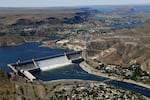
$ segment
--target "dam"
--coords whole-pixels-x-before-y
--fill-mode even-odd
[[[76,63],[83,61],[82,55],[82,51],[79,51],[75,52],[70,52],[62,54],[52,56],[44,57],[36,59],[29,60],[25,61],[19,61],[15,63],[11,64],[8,64],[8,66],[12,71],[18,75],[22,75],[24,76],[31,81],[37,80],[36,79],[36,77],[30,73],[30,71],[34,72],[35,71],[44,71],[51,70],[53,69],[62,67],[70,65]]]
[[[63,56],[65,55],[64,52],[68,52],[67,50],[59,50],[47,48],[39,47],[40,45],[37,43],[28,43],[15,47],[11,48],[13,47],[6,48],[0,47],[0,60],[1,58],[0,66],[11,65],[7,67],[0,67],[3,68],[5,70],[12,69],[14,73],[19,74],[21,72],[28,76],[29,72],[30,72],[33,77],[30,78],[34,80],[37,79],[46,82],[53,80],[73,79],[85,80],[100,81],[106,80],[107,78],[100,76],[96,76],[88,73],[83,70],[79,65],[80,64],[70,65],[65,67],[57,68],[53,70],[45,71],[41,71],[40,68],[36,68],[34,64],[34,61],[40,61],[52,58],[58,56]],[[138,93],[143,95],[147,97],[150,97],[150,89],[148,88],[142,87],[137,85],[124,82],[112,80],[113,81],[109,82],[110,84],[124,88]],[[77,62],[75,59],[78,54],[80,55],[81,54],[79,53],[74,52],[69,52],[73,55],[68,55],[66,56],[70,58],[68,59],[72,59],[72,63]],[[24,70],[27,70],[28,72],[23,72],[23,69]],[[54,56],[47,56],[49,55],[56,55]],[[19,58],[22,61],[18,61]],[[23,51],[21,52],[17,53],[19,52],[17,51]],[[34,58],[39,58],[37,59],[32,59]],[[79,61],[83,59],[78,59]],[[80,58],[82,56],[79,56],[79,57]],[[57,55],[60,54],[62,55]],[[26,60],[29,59],[31,60]],[[11,63],[14,62],[16,63]],[[33,74],[32,72],[33,70]],[[74,54],[75,53],[77,54]]]
[[[61,57],[57,57],[52,59],[43,60],[39,61],[36,62],[36,66],[38,67],[43,71],[44,71],[56,68],[61,67],[72,64],[73,63],[69,61],[66,56],[59,56]]]

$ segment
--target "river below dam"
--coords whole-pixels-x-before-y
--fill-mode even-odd
[[[0,47],[0,69],[2,69],[8,72],[10,72],[10,70],[7,66],[7,64],[16,62],[19,60],[21,61],[35,59],[33,58],[38,58],[48,56],[59,54],[64,54],[62,53],[67,52],[70,50],[53,49],[46,47],[41,47],[41,44],[39,43],[32,42],[30,43],[26,43],[18,46],[8,47]],[[63,79],[74,79],[85,80],[102,81],[107,79],[107,78],[90,74],[83,70],[78,64],[73,64],[75,65],[71,65],[64,67],[62,67],[60,68],[47,71],[36,72],[32,72],[32,74],[38,78],[40,80],[47,81]],[[113,80],[109,82],[110,84],[124,88],[141,94],[150,98],[150,89],[144,87],[129,83],[119,81],[115,80]]]

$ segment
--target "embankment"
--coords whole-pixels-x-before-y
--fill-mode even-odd
[[[150,89],[150,85],[145,84],[138,82],[132,80],[122,79],[118,77],[110,76],[107,74],[102,73],[99,71],[91,67],[90,68],[90,64],[89,66],[86,62],[82,62],[81,64],[80,62],[80,67],[87,72],[91,74],[92,74],[105,77],[109,78],[109,79],[121,81],[134,84],[145,87]]]

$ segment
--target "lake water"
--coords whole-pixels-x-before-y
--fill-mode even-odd
[[[39,43],[27,43],[25,44],[13,47],[0,47],[0,68],[4,69],[6,71],[11,71],[7,68],[7,64],[9,63],[13,63],[19,60],[27,60],[35,58],[39,58],[41,57],[48,56],[52,55],[61,54],[68,51],[69,50],[52,49],[45,47],[40,47],[41,44]],[[107,78],[90,74],[86,72],[77,64],[76,65],[72,65],[56,69],[48,71],[42,72],[43,71],[39,72],[33,73],[38,79],[45,81],[55,80],[64,79],[76,79],[87,80],[91,80],[102,81],[107,79]],[[110,84],[124,88],[141,94],[150,98],[150,89],[135,85],[136,84],[132,84],[119,81],[113,80],[114,81],[110,81]]]
[[[108,26],[112,29],[116,29],[127,28],[134,28],[148,23],[146,22],[139,22],[135,23],[127,24],[129,23],[117,24]]]
[[[137,7],[134,8],[134,13],[140,13],[144,12],[145,13],[149,13],[150,11],[150,7],[141,8]]]
[[[0,47],[0,68],[6,71],[10,71],[7,66],[7,64],[13,63],[18,61],[19,60],[23,61],[24,60],[30,60],[35,58],[39,58],[41,57],[54,55],[59,54],[61,54],[68,51],[68,50],[53,49],[46,47],[40,47],[40,45],[42,44],[38,43],[32,42],[34,43],[26,43],[22,45],[11,47]]]
[[[51,36],[50,35],[49,40],[58,40],[62,38],[55,36]]]
[[[114,7],[108,6],[104,6],[102,7],[92,7],[90,8],[95,9],[99,11],[105,12],[109,12],[110,13],[115,11],[116,12],[119,7],[115,7],[114,5]],[[141,13],[149,13],[150,11],[150,7],[142,7],[138,6],[136,7],[132,7],[133,9],[132,13],[134,14]],[[122,8],[124,8],[123,6]]]

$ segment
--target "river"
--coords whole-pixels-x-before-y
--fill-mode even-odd
[[[116,29],[127,28],[134,28],[142,25],[149,24],[146,22],[135,22],[137,23],[133,23],[127,24],[129,23],[120,24],[116,24],[108,26],[112,29]]]
[[[41,45],[40,43],[36,43],[32,42],[34,43],[26,43],[22,45],[11,47],[0,47],[0,68],[8,72],[11,71],[7,68],[7,64],[9,63],[13,63],[19,60],[24,61],[22,60],[27,60],[35,58],[39,58],[41,57],[48,56],[52,55],[61,54],[68,51],[68,50],[53,49],[45,47],[41,47]],[[107,79],[107,78],[90,74],[85,71],[77,64],[73,65],[72,65],[64,67],[61,68],[48,71],[32,73],[34,75],[39,79],[45,81],[55,80],[64,79],[74,79],[87,80],[91,80],[102,81]],[[150,98],[150,89],[140,86],[133,84],[123,82],[115,80],[111,81],[110,80],[110,84],[124,88],[141,94]]]

